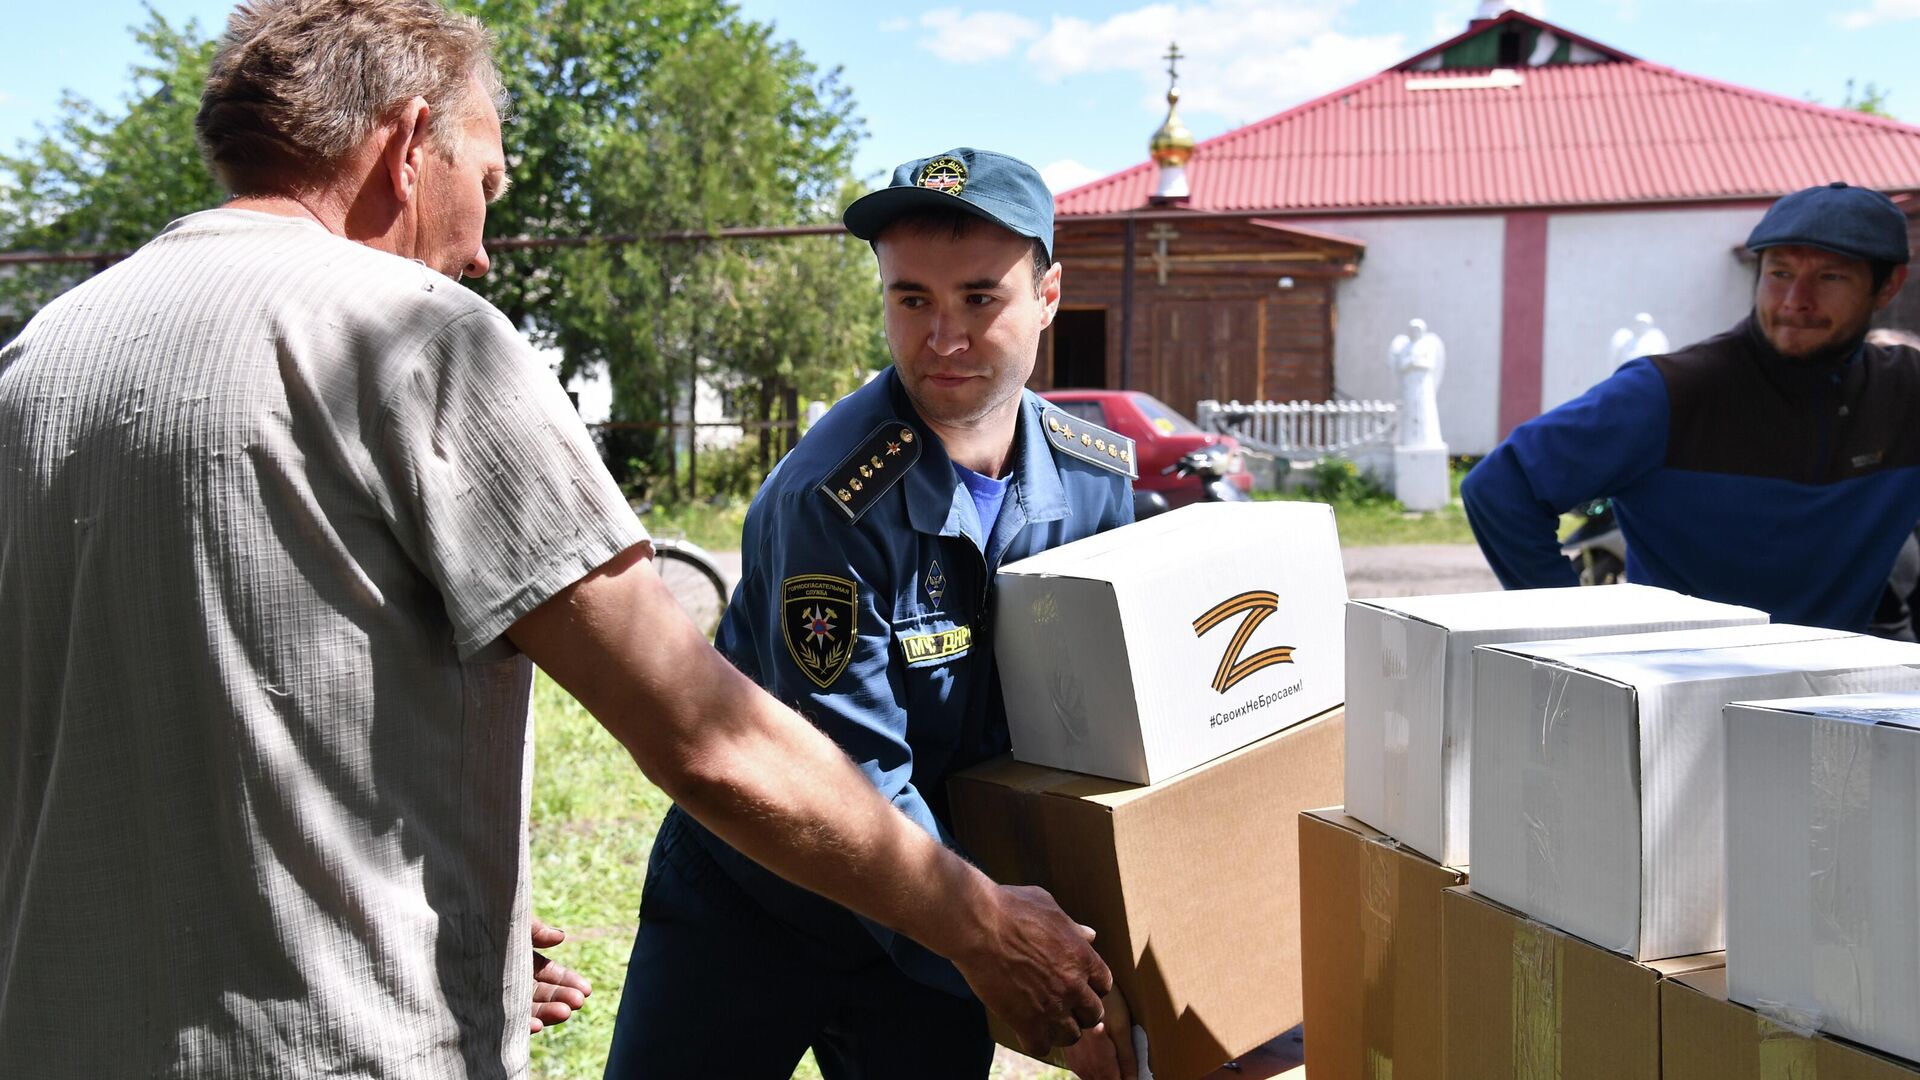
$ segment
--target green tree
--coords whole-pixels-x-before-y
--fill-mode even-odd
[[[1856,80],[1850,78],[1845,81],[1842,100],[1838,108],[1891,119],[1895,119],[1885,106],[1891,93],[1871,80],[1867,81],[1856,90]],[[1805,95],[1807,101],[1819,105],[1826,104],[1821,97],[1809,93]]]
[[[490,237],[639,236],[640,242],[496,248],[495,271],[474,285],[536,339],[562,350],[564,375],[604,367],[615,388],[615,418],[646,425],[608,433],[608,463],[635,485],[677,472],[672,443],[658,428],[697,378],[732,389],[748,420],[792,419],[802,396],[830,397],[885,361],[871,261],[863,246],[838,236],[724,241],[717,233],[728,226],[787,226],[831,221],[850,187],[851,161],[862,130],[837,71],[821,72],[791,43],[719,0],[464,0],[499,36],[498,61],[515,106],[503,132],[514,186],[489,216]],[[191,124],[214,45],[191,22],[177,29],[150,9],[136,36],[146,50],[123,111],[109,112],[71,95],[43,135],[0,161],[0,250],[129,250],[180,215],[217,204],[223,195],[197,154]],[[12,313],[17,323],[97,267],[79,264],[0,271],[0,324]],[[763,465],[779,447],[765,440],[751,450]]]
[[[803,237],[749,241],[716,239],[724,227],[798,225],[832,220],[851,175],[851,160],[862,132],[838,73],[817,70],[794,45],[724,4],[694,0],[475,0],[472,9],[500,35],[502,66],[516,105],[505,139],[516,184],[494,218],[496,235],[635,235],[639,243],[502,252],[483,290],[522,326],[562,350],[564,374],[604,367],[615,390],[615,420],[648,424],[663,421],[699,378],[747,392],[735,397],[750,421],[792,417],[798,394],[828,396],[884,361],[870,259],[863,246],[839,238]],[[626,481],[693,471],[657,428],[609,432],[608,461]]]
[[[1845,94],[1841,107],[1875,116],[1892,118],[1892,114],[1884,107],[1889,93],[1872,81],[1866,81],[1856,95],[1854,79],[1847,79],[1845,86]]]
[[[198,155],[191,126],[214,47],[192,20],[177,28],[149,6],[145,24],[132,29],[146,56],[131,68],[132,88],[121,111],[111,112],[72,94],[64,96],[56,119],[10,154],[0,153],[0,249],[57,252],[126,250],[140,245],[176,217],[218,204],[224,195]],[[87,263],[22,266],[0,277],[0,341],[8,337],[40,306],[99,267]]]

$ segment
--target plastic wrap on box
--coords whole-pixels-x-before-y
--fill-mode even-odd
[[[1908,1059],[1920,1058],[1920,841],[1920,693],[1893,693],[1737,703],[1727,707],[1728,891],[1729,996],[1790,1028],[1820,1029]],[[1768,887],[1754,888],[1749,878],[1766,872]]]

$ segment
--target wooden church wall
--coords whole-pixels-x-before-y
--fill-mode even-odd
[[[1334,330],[1333,281],[1352,269],[1328,262],[1326,253],[1290,250],[1278,241],[1194,222],[1179,225],[1180,238],[1171,243],[1166,283],[1161,285],[1146,227],[1138,229],[1134,279],[1132,357],[1127,388],[1147,391],[1190,417],[1198,400],[1327,400],[1332,390]],[[1121,388],[1123,225],[1104,222],[1063,231],[1057,247],[1063,275],[1061,334],[1085,334],[1091,319],[1105,339],[1101,386]],[[1076,346],[1044,334],[1031,385],[1040,390],[1056,386],[1056,362]]]

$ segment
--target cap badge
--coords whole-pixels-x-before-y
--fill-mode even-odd
[[[968,171],[965,163],[952,156],[942,156],[931,161],[923,167],[916,182],[917,186],[941,191],[947,194],[957,196],[962,193],[968,178]]]

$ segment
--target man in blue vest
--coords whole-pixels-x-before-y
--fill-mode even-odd
[[[1907,219],[1885,194],[1839,182],[1789,194],[1770,207],[1746,243],[1761,259],[1752,312],[1730,331],[1669,354],[1630,361],[1587,393],[1520,426],[1468,476],[1461,488],[1466,512],[1489,563],[1506,588],[1572,586],[1578,579],[1554,539],[1560,511],[1611,496],[1628,548],[1628,577],[1636,582],[1765,610],[1777,621],[1866,632],[1897,554],[1920,517],[1920,429],[1913,404],[1920,399],[1920,351],[1866,342],[1871,315],[1891,302],[1907,278]]]
[[[999,154],[963,148],[901,165],[889,186],[857,200],[844,211],[848,231],[873,243],[881,273],[892,366],[831,409],[768,478],[746,517],[742,579],[716,642],[740,669],[830,734],[902,813],[950,845],[946,776],[1007,749],[1008,735],[994,662],[990,599],[994,573],[1003,564],[1131,521],[1132,442],[1056,411],[1024,388],[1060,299],[1061,268],[1052,262],[1053,199],[1032,167]],[[664,821],[647,870],[640,921],[607,1073],[610,1078],[707,1075],[784,1080],[810,1046],[826,1077],[984,1078],[993,1057],[984,1011],[951,965],[913,942],[770,874],[676,809]],[[1095,1076],[1118,1068],[1117,1039],[1081,1038],[1072,1063]]]

